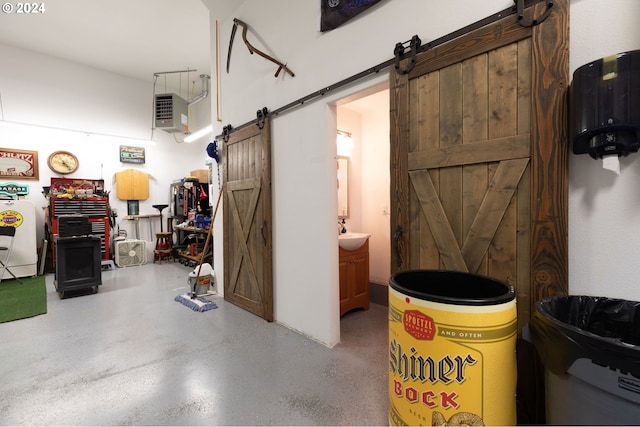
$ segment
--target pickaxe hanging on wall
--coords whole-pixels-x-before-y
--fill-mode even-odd
[[[234,17],[234,22],[231,34],[228,52],[227,63],[226,67],[227,73],[229,73],[231,54],[235,35],[238,25],[243,26],[242,37],[244,42],[249,50],[250,54],[256,53],[266,59],[278,65],[279,67],[274,75],[277,79],[282,69],[293,77],[295,76],[293,72],[283,63],[279,61],[267,54],[254,47],[247,39],[247,35],[248,25],[244,22]]]

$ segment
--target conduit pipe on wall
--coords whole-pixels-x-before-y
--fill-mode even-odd
[[[205,74],[201,74],[200,76],[202,84],[201,83],[202,88],[202,92],[198,95],[191,99],[187,101],[187,103],[189,107],[195,104],[204,99],[208,96],[209,92],[209,84],[210,76]]]

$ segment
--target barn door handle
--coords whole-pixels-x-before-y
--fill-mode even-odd
[[[401,238],[403,232],[402,227],[398,225],[393,237],[395,251],[396,255],[397,265],[399,268],[402,264],[402,259],[400,251],[399,242]]]
[[[260,229],[264,244],[266,247],[267,243],[266,234],[265,235],[266,220],[260,227]]]

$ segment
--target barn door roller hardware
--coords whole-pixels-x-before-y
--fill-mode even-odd
[[[265,124],[265,121],[268,115],[268,111],[267,107],[263,107],[261,110],[257,110],[257,123],[256,123],[259,129],[263,129]]]
[[[222,136],[224,142],[228,142],[229,140],[230,135],[233,129],[232,125],[230,124],[227,125],[223,127]]]
[[[414,66],[417,60],[417,54],[421,44],[420,38],[416,35],[414,35],[411,40],[407,41],[403,43],[398,42],[395,46],[394,50],[395,62],[395,68],[397,72],[403,75],[409,73]],[[409,63],[405,69],[401,69],[400,64],[401,60],[404,56],[408,49],[410,49],[411,55],[411,59]]]
[[[243,26],[242,37],[244,42],[251,54],[255,53],[272,62],[279,66],[275,74],[276,79],[282,70],[294,77],[294,73],[287,67],[287,65],[281,62],[251,45],[247,38],[248,25],[244,22],[234,17],[234,23],[232,29],[229,46],[226,69],[229,74],[231,54],[234,40],[238,25]]]
[[[518,21],[519,24],[526,27],[531,27],[539,24],[545,20],[549,15],[551,11],[554,4],[554,0],[547,0],[547,6],[545,11],[538,18],[530,19],[525,19],[524,14],[525,4],[525,0],[513,0],[516,4]]]

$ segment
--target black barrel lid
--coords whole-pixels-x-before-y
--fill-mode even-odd
[[[495,279],[476,274],[462,272],[442,270],[408,270],[393,274],[390,279],[390,286],[398,292],[420,299],[447,304],[480,306],[495,305],[515,300],[515,292],[513,288]]]

